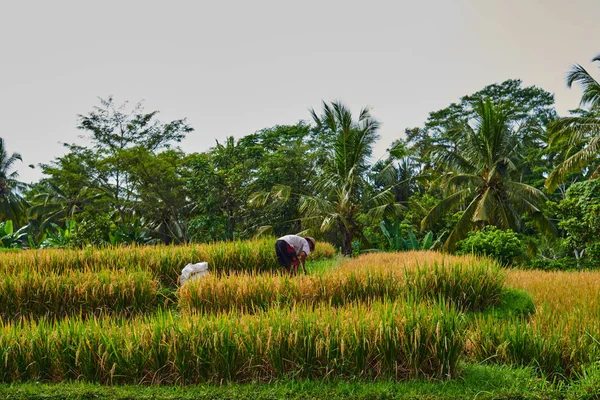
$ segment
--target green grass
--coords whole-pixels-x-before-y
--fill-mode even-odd
[[[176,399],[246,399],[261,400],[288,399],[292,400],[325,399],[431,399],[550,399],[561,398],[566,394],[549,384],[538,379],[531,370],[524,368],[513,369],[499,366],[465,365],[460,379],[450,381],[416,380],[405,382],[384,381],[372,383],[339,381],[325,382],[312,380],[290,381],[276,381],[269,384],[177,386],[106,386],[80,383],[0,385],[0,398],[7,399]]]
[[[522,318],[525,320],[535,312],[536,308],[532,297],[527,291],[506,287],[502,291],[498,304],[492,306],[480,312],[469,313],[465,314],[467,318],[472,324],[476,318],[492,318],[495,320],[509,320],[513,318]]]
[[[309,260],[305,263],[309,274],[314,275],[321,275],[328,272],[332,271],[338,268],[348,258],[343,256],[339,255],[331,258],[323,258],[315,260]]]

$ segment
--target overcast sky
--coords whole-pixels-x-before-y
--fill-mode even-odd
[[[76,128],[77,115],[89,113],[100,97],[114,96],[117,103],[144,101],[146,111],[157,110],[162,121],[186,117],[195,130],[181,145],[186,153],[204,151],[227,136],[241,137],[264,127],[310,119],[309,108],[320,109],[321,101],[342,100],[357,114],[362,106],[371,105],[373,114],[382,124],[375,154],[381,157],[392,141],[402,136],[405,128],[421,125],[431,113],[491,83],[520,77],[526,85],[537,85],[555,94],[559,114],[578,106],[580,90],[565,88],[565,75],[573,63],[580,63],[598,77],[600,73],[589,60],[600,52],[600,0],[483,0],[345,1],[313,0],[192,1],[108,0],[3,1],[0,23],[0,137],[4,137],[9,152],[18,151],[24,159],[17,166],[22,181],[30,182],[41,178],[40,170],[26,167],[30,164],[47,163],[66,152],[60,142],[83,143]]]

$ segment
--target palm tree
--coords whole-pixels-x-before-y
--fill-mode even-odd
[[[370,192],[366,174],[370,168],[369,159],[372,152],[372,147],[378,136],[379,123],[371,116],[368,108],[363,108],[355,122],[349,109],[340,102],[334,102],[330,105],[323,101],[323,113],[320,118],[313,109],[311,113],[318,129],[329,132],[334,139],[322,172],[315,181],[314,186],[315,195],[302,195],[300,199],[300,210],[303,214],[305,223],[317,223],[321,231],[327,231],[336,226],[342,234],[342,249],[344,254],[351,254],[353,238],[361,232],[358,217],[359,213],[366,212],[374,217],[383,215],[387,211],[397,210],[398,205],[394,204],[394,193],[388,188],[376,193]]]
[[[474,127],[467,124],[456,128],[458,142],[456,146],[436,146],[432,154],[444,169],[452,171],[447,174],[447,188],[450,194],[435,206],[422,221],[423,229],[438,221],[446,212],[458,208],[464,212],[443,246],[448,250],[453,249],[456,243],[464,237],[469,230],[487,225],[493,225],[501,229],[520,230],[522,214],[528,213],[541,224],[542,228],[551,229],[552,225],[542,214],[541,207],[546,198],[543,193],[534,187],[511,180],[511,176],[516,174],[516,159],[519,153],[519,142],[518,137],[511,124],[511,112],[509,108],[493,104],[488,100],[475,103],[476,117]]]
[[[572,116],[560,118],[551,126],[551,134],[550,145],[555,147],[560,146],[567,146],[567,158],[554,169],[548,177],[545,184],[548,191],[552,192],[563,181],[569,172],[578,172],[599,159],[600,149],[600,83],[596,80],[580,65],[575,65],[567,75],[567,85],[570,89],[574,83],[579,84],[583,90],[580,105],[581,109],[587,107],[587,110],[577,110]],[[597,166],[589,177],[593,178],[600,176],[600,166]],[[600,54],[591,61],[600,61]]]
[[[35,188],[36,192],[31,201],[32,205],[28,210],[28,215],[31,219],[40,221],[39,229],[42,234],[51,223],[59,223],[73,219],[75,215],[83,211],[85,206],[105,196],[100,189],[92,189],[85,186],[76,192],[69,194],[59,187],[51,182],[45,182]]]
[[[299,197],[299,211],[303,216],[301,220],[304,228],[315,229],[325,232],[335,227],[342,235],[342,250],[345,255],[352,254],[352,240],[358,235],[362,235],[361,225],[358,220],[359,214],[365,213],[375,219],[387,214],[397,213],[401,205],[394,203],[394,194],[391,187],[384,188],[374,191],[368,179],[368,172],[372,168],[369,162],[373,144],[377,138],[378,122],[371,116],[368,108],[362,109],[356,122],[354,121],[350,110],[340,102],[327,103],[323,102],[323,114],[320,118],[313,109],[311,113],[320,135],[325,137],[326,146],[324,162],[312,184],[312,193],[297,193],[288,185],[275,185],[270,192],[257,192],[250,196],[249,203],[255,206],[263,206],[271,199],[277,201],[288,201],[293,194]],[[263,233],[272,227],[264,226],[259,228],[258,232]]]
[[[22,197],[20,193],[26,189],[27,185],[17,180],[19,175],[17,171],[10,172],[14,164],[17,160],[22,161],[21,154],[15,153],[9,156],[6,148],[4,139],[0,137],[0,221],[11,220],[18,224],[26,222],[26,213],[27,203]]]

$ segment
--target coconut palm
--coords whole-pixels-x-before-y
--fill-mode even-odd
[[[28,216],[34,220],[38,220],[40,233],[43,233],[52,222],[56,224],[71,220],[79,213],[83,211],[84,207],[96,200],[100,199],[104,195],[101,190],[84,187],[76,192],[69,194],[59,187],[51,182],[45,182],[34,189],[36,192],[33,196],[31,201],[32,205],[28,210]]]
[[[366,172],[370,169],[369,158],[372,152],[372,147],[378,136],[379,123],[371,116],[368,108],[363,108],[355,122],[349,109],[340,102],[334,102],[330,105],[323,101],[323,112],[320,118],[314,110],[310,112],[319,130],[323,130],[333,135],[334,139],[322,172],[315,181],[314,188],[316,195],[303,195],[300,199],[300,210],[305,217],[305,223],[317,222],[321,231],[327,231],[336,226],[342,234],[342,249],[345,254],[351,254],[353,238],[361,232],[358,217],[359,213],[367,212],[373,216],[381,216],[387,211],[391,212],[397,209],[398,205],[394,203],[394,193],[388,188],[375,193],[369,190]]]
[[[536,188],[511,180],[517,172],[515,167],[520,148],[517,132],[512,128],[510,108],[492,104],[489,100],[477,102],[474,107],[476,114],[473,126],[466,124],[456,128],[457,145],[447,146],[438,145],[434,149],[433,154],[437,162],[445,169],[449,171],[446,175],[448,196],[437,204],[422,221],[422,228],[426,228],[436,222],[449,211],[460,208],[463,212],[457,224],[446,241],[444,247],[449,250],[471,230],[488,225],[493,225],[501,229],[521,230],[522,216],[526,213],[535,219],[546,229],[552,229],[551,225],[541,212],[541,205],[546,199],[543,193]]]
[[[17,171],[10,172],[13,166],[16,161],[22,161],[21,155],[17,153],[10,155],[7,152],[4,139],[0,137],[0,221],[11,220],[19,225],[26,221],[26,213],[27,203],[21,196],[22,191],[26,189],[27,185],[17,180],[19,175]]]
[[[567,148],[567,158],[554,169],[548,177],[545,184],[548,191],[552,192],[563,181],[569,172],[579,172],[586,167],[599,160],[600,150],[600,83],[596,80],[580,65],[575,65],[567,75],[567,85],[570,89],[574,83],[579,84],[583,91],[580,103],[580,108],[588,108],[577,110],[572,116],[560,118],[551,126],[551,134],[550,145],[554,147],[563,146]],[[590,171],[590,177],[594,178],[600,176],[600,166],[596,166],[595,170]],[[600,54],[591,61],[600,61]]]
[[[400,206],[394,202],[394,194],[390,187],[372,191],[367,172],[372,168],[369,162],[373,144],[377,138],[378,122],[371,116],[368,108],[362,109],[357,120],[353,120],[352,112],[340,102],[327,103],[323,102],[323,113],[321,117],[313,110],[310,111],[320,133],[327,136],[326,157],[323,165],[312,185],[312,193],[292,193],[299,197],[299,211],[304,215],[301,219],[304,228],[317,229],[323,232],[335,229],[342,234],[342,250],[345,255],[351,254],[353,239],[362,232],[358,218],[359,214],[365,213],[376,219],[386,214],[397,213]],[[249,200],[250,204],[257,206],[265,205],[270,198],[279,201],[286,201],[290,199],[293,189],[287,185],[275,185],[270,192],[261,192],[253,194]],[[260,234],[270,228],[266,226],[259,228]]]

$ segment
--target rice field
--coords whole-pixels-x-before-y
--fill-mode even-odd
[[[253,316],[241,313],[229,313],[206,317],[180,317],[170,312],[157,314],[151,317],[133,319],[124,323],[107,318],[84,321],[78,318],[67,319],[58,323],[23,321],[5,324],[0,330],[0,359],[3,363],[0,378],[2,382],[79,380],[109,384],[126,383],[178,384],[269,381],[282,378],[306,379],[345,378],[389,378],[400,379],[423,376],[449,377],[454,375],[464,342],[457,313],[449,310],[432,310],[424,304],[379,303],[371,306],[360,305],[338,308],[323,307],[274,310]]]
[[[476,328],[472,334],[472,356],[477,360],[515,365],[531,365],[545,375],[557,377],[570,377],[579,374],[584,367],[600,362],[600,272],[556,272],[511,270],[507,278],[507,285],[525,290],[533,296],[536,304],[536,312],[526,320],[516,319],[505,321],[498,321],[488,317],[477,321]]]
[[[21,273],[0,275],[0,319],[35,318],[59,318],[71,315],[80,315],[84,317],[93,315],[108,314],[125,316],[154,311],[163,299],[160,282],[146,271],[106,270],[97,272],[83,271],[68,271],[62,274],[25,270]]]
[[[47,249],[43,250],[28,250],[3,254],[0,258],[0,273],[11,274],[26,270],[60,274],[73,270],[95,271],[112,270],[148,270],[165,286],[176,287],[179,274],[186,264],[207,261],[211,272],[217,274],[228,274],[236,272],[259,273],[279,270],[274,248],[274,239],[255,240],[206,244],[192,244],[184,246],[170,246],[164,245],[135,247],[105,248],[88,248],[80,250]],[[317,243],[315,252],[310,255],[308,259],[315,260],[334,257],[335,249],[328,243]]]
[[[469,256],[452,256],[434,252],[374,253],[336,262],[327,262],[307,275],[292,277],[279,274],[271,240],[254,241],[196,246],[103,249],[26,251],[4,254],[0,261],[0,382],[43,382],[80,381],[107,384],[174,384],[270,382],[281,379],[405,380],[419,377],[448,379],[459,376],[461,363],[490,363],[533,367],[542,377],[572,379],[600,360],[600,272],[554,272],[505,270],[488,259]],[[533,297],[537,310],[530,316],[498,317],[494,314],[508,288],[525,290]],[[212,274],[178,288],[177,276],[186,263],[208,260]],[[334,257],[334,248],[319,242],[314,259]]]
[[[257,276],[243,275],[231,275],[223,277],[212,277],[191,282],[179,290],[179,306],[184,311],[210,313],[230,311],[255,312],[274,307],[286,308],[299,304],[312,305],[324,303],[334,307],[350,303],[413,298],[423,300],[430,299],[434,300],[441,299],[462,311],[480,311],[499,302],[504,284],[505,277],[501,269],[491,261],[468,256],[464,257],[443,256],[432,252],[413,252],[390,255],[366,255],[345,263],[343,267],[327,273],[316,275],[302,275],[295,277],[267,274]],[[387,262],[390,257],[395,260],[395,264]],[[424,260],[418,262],[420,256]]]

